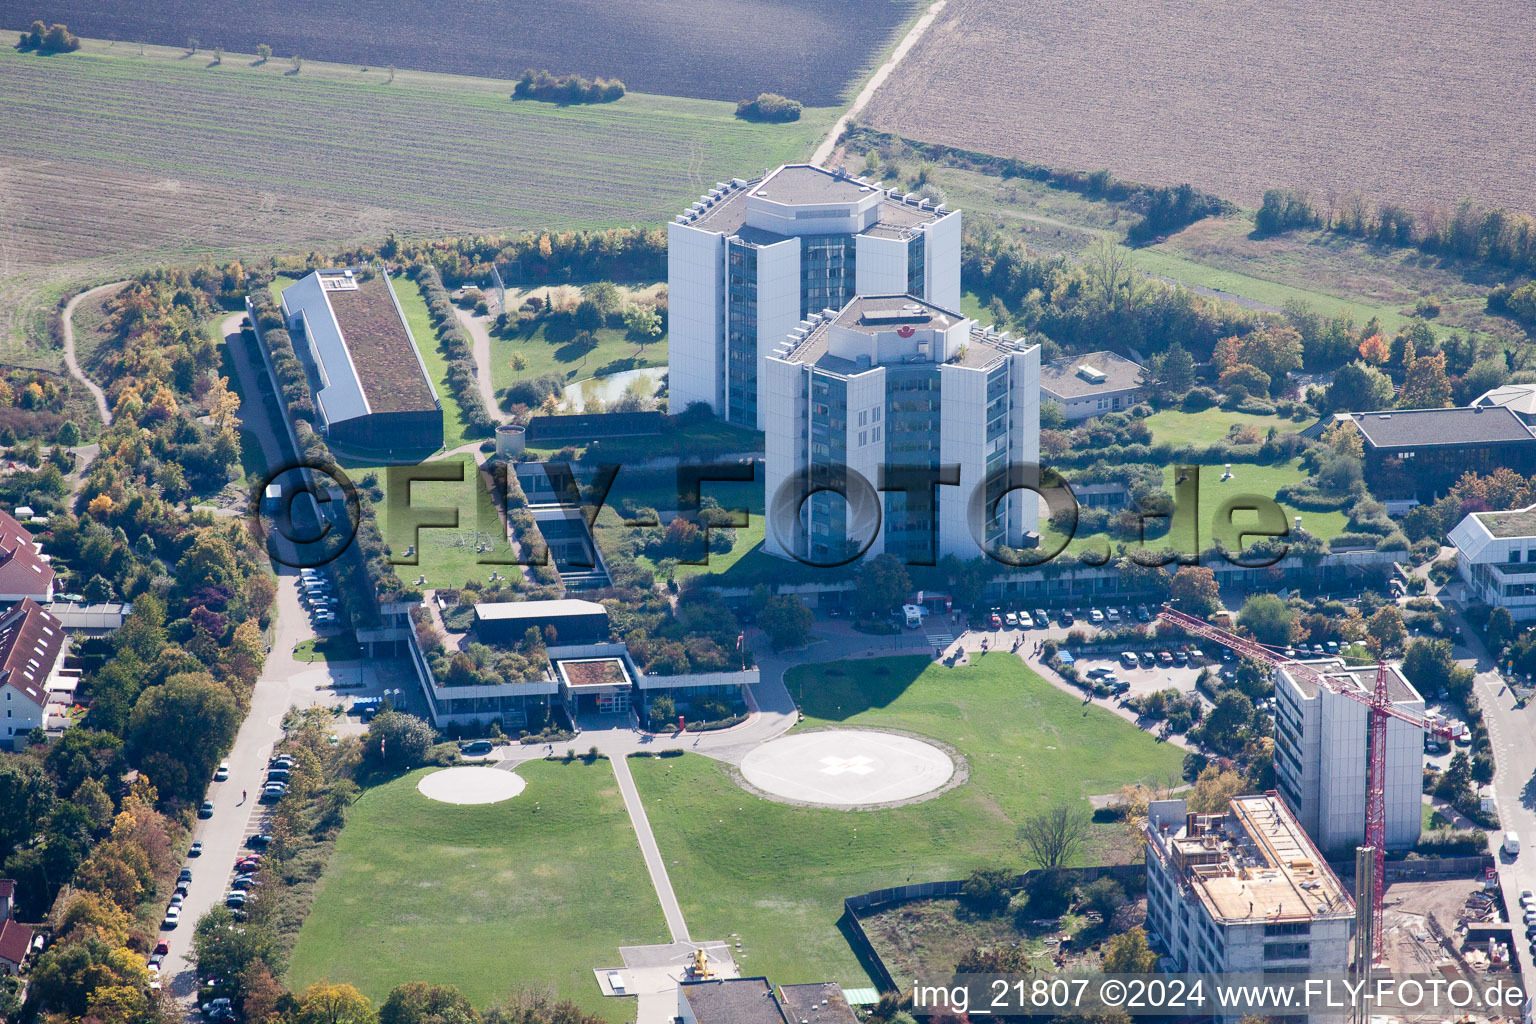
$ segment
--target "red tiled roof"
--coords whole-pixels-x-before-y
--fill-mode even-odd
[[[46,707],[47,699],[44,687],[49,672],[56,661],[64,640],[64,632],[61,622],[28,597],[0,616],[0,686],[10,685],[40,706]]]
[[[5,960],[19,966],[26,956],[33,937],[32,929],[9,919],[0,925],[0,960]]]
[[[33,535],[9,514],[0,511],[0,594],[46,595],[55,571],[38,553]]]

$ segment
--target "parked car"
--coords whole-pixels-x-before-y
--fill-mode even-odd
[[[1136,606],[1135,616],[1138,622],[1146,623],[1151,621],[1151,615],[1147,606],[1144,604]]]
[[[1121,621],[1120,610],[1114,607],[1109,607],[1106,614],[1107,620],[1111,623],[1117,623]]]
[[[1165,650],[1157,653],[1157,660],[1159,665],[1163,667],[1171,667],[1174,663],[1174,658],[1171,652]]]
[[[275,803],[281,800],[286,793],[286,788],[276,784],[271,786],[265,787],[259,797],[259,802],[265,804]]]
[[[223,761],[218,766],[212,779],[216,782],[226,781],[229,777],[230,771],[230,767],[228,761]]]
[[[253,849],[264,849],[272,840],[272,835],[264,833],[256,833],[246,838],[245,843],[246,846]]]
[[[198,812],[198,817],[202,819],[212,818],[214,810],[214,806],[211,801],[203,801]]]
[[[995,611],[989,615],[989,624],[992,629],[1000,629],[1003,625],[1003,618]]]
[[[189,892],[189,883],[183,882],[177,882],[174,889],[173,895],[185,898]]]
[[[1188,654],[1182,650],[1174,652],[1173,657],[1174,662],[1179,666],[1187,666],[1190,659]]]
[[[242,874],[231,881],[231,891],[246,891],[256,884],[253,876],[249,874]]]
[[[203,845],[201,841],[194,841],[189,848],[188,853],[188,857],[200,857],[203,851]]]
[[[179,908],[184,905],[185,896],[181,894],[176,894],[171,897],[169,906]]]
[[[1142,667],[1151,667],[1155,665],[1157,660],[1155,653],[1148,651],[1143,651],[1139,653],[1138,658]]]
[[[178,877],[178,881],[189,882],[192,880],[192,873],[190,868],[184,867],[180,871]]]
[[[1018,619],[1020,628],[1025,629],[1032,629],[1035,625],[1028,611],[1020,610],[1018,614]]]
[[[1008,628],[1016,628],[1019,623],[1017,613],[1011,610],[1005,613],[1004,618],[1004,622]]]
[[[247,893],[236,890],[232,890],[225,895],[225,905],[232,908],[239,907],[243,907],[247,899]]]
[[[1330,640],[1324,643],[1325,652],[1330,655],[1338,655],[1340,650],[1339,644],[1335,641]]]
[[[1102,666],[1089,669],[1086,673],[1087,677],[1091,679],[1099,679],[1113,674],[1112,669]]]
[[[1047,628],[1049,624],[1048,615],[1046,610],[1042,608],[1037,608],[1033,610],[1034,620],[1040,628]]]
[[[1111,692],[1115,695],[1121,695],[1129,691],[1131,687],[1129,682],[1122,680],[1115,680],[1110,686]]]
[[[269,768],[267,775],[267,783],[284,782],[288,782],[290,777],[290,770],[286,768]]]
[[[260,855],[251,855],[240,858],[236,863],[235,866],[236,871],[243,872],[251,872],[257,870],[261,864],[262,858]]]
[[[1058,621],[1061,626],[1066,627],[1072,626],[1075,622],[1075,616],[1070,610],[1064,609],[1058,613]]]
[[[165,913],[160,926],[162,930],[168,930],[176,928],[179,923],[180,914],[181,912],[179,907],[168,907]]]
[[[269,767],[276,767],[291,768],[294,763],[294,759],[288,755],[276,755],[269,760]]]
[[[459,744],[461,754],[468,756],[482,756],[490,754],[494,749],[494,744],[488,740],[481,739]]]
[[[1138,667],[1138,659],[1136,654],[1132,652],[1126,651],[1121,653],[1120,658],[1121,663],[1128,669],[1133,669]]]
[[[1089,621],[1096,625],[1101,624],[1106,620],[1103,612],[1095,607],[1089,610]]]
[[[168,942],[162,940],[157,943],[152,952],[154,956],[163,956],[169,953]]]

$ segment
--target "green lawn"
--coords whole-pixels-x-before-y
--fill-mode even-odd
[[[1013,837],[1023,816],[1061,795],[1076,798],[1111,792],[1134,780],[1156,781],[1178,773],[1183,754],[1111,715],[1050,686],[1010,655],[990,654],[963,668],[935,667],[923,656],[805,666],[790,671],[787,682],[806,715],[806,728],[831,724],[896,728],[940,739],[963,753],[971,771],[968,783],[927,802],[896,808],[857,812],[790,806],[749,796],[732,781],[729,768],[701,757],[630,761],[692,935],[705,938],[741,937],[743,974],[765,974],[779,984],[830,979],[849,986],[871,983],[839,928],[843,897],[893,884],[960,877],[981,864],[1025,867]],[[1105,858],[1121,837],[1118,826],[1095,826],[1090,861]]]
[[[319,662],[356,660],[363,657],[363,651],[353,635],[349,633],[343,636],[335,636],[306,639],[295,646],[293,653],[295,660],[312,663]]]
[[[365,793],[353,807],[293,952],[286,982],[296,990],[321,979],[354,984],[377,1003],[398,983],[415,979],[457,985],[476,1006],[483,1006],[518,986],[553,987],[589,1011],[616,1022],[633,1020],[633,1002],[600,997],[591,969],[619,965],[618,945],[667,942],[666,928],[608,762],[585,765],[579,760],[569,765],[539,761],[518,767],[529,784],[520,796],[497,804],[458,806],[430,801],[416,790],[419,771]]]
[[[491,333],[492,384],[499,393],[516,380],[551,373],[560,374],[569,383],[636,368],[667,365],[667,337],[648,340],[643,347],[623,329],[604,327],[592,332],[598,341],[596,347],[585,349],[573,343],[577,330],[569,325],[568,318],[560,318],[558,324],[542,319],[531,333]],[[525,367],[520,371],[513,367],[513,356],[521,356]]]
[[[407,522],[393,521],[389,508],[391,467],[348,465],[345,472],[359,485],[368,474],[375,474],[385,499],[374,502],[382,535],[397,558],[405,558],[411,545],[419,543],[419,550],[412,556],[418,564],[396,564],[396,571],[403,581],[414,584],[418,577],[426,576],[425,588],[458,588],[471,579],[486,582],[494,572],[506,577],[522,571],[519,567],[481,559],[505,559],[512,555],[499,522],[482,524],[477,496],[484,493],[474,459],[466,454],[431,462],[433,468],[456,463],[462,465],[463,481],[414,480],[410,486],[410,504],[414,515],[457,510],[457,528],[422,527],[414,538]],[[394,467],[395,473],[424,472],[420,468]],[[483,553],[476,549],[483,543],[492,546]]]
[[[1187,517],[1173,529],[1169,540],[1181,551],[1193,552],[1209,547],[1212,541],[1212,522],[1224,503],[1234,497],[1259,497],[1274,500],[1280,489],[1306,477],[1297,460],[1280,464],[1232,463],[1233,479],[1223,481],[1224,467],[1222,463],[1200,465],[1198,518]],[[1345,531],[1348,519],[1345,512],[1319,512],[1298,510],[1281,502],[1288,521],[1294,523],[1294,516],[1301,515],[1303,529],[1325,541]],[[1175,493],[1174,465],[1164,470],[1164,489],[1171,494]],[[1252,513],[1237,513],[1233,521],[1239,526],[1256,523],[1257,517]],[[1199,547],[1194,544],[1193,524],[1198,524]]]
[[[1281,416],[1251,414],[1214,408],[1195,413],[1170,410],[1156,413],[1145,421],[1153,434],[1153,443],[1197,447],[1211,445],[1226,438],[1233,424],[1257,428],[1262,439],[1272,427],[1283,433],[1297,432],[1309,424],[1300,423]]]
[[[444,450],[451,450],[469,441],[483,439],[466,435],[466,422],[462,408],[447,382],[447,360],[440,347],[438,335],[432,325],[423,291],[416,283],[402,276],[392,280],[393,287],[423,360],[424,364],[442,403],[444,427]]]

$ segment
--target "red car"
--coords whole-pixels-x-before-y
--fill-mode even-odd
[[[161,941],[154,947],[153,954],[164,955],[168,954],[168,943],[165,941]]]
[[[260,859],[252,857],[239,860],[235,865],[235,870],[240,873],[251,873],[257,871],[260,865]]]

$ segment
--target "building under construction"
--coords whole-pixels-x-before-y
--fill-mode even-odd
[[[1278,789],[1312,839],[1331,856],[1347,855],[1366,840],[1371,748],[1371,709],[1363,700],[1375,692],[1378,666],[1349,667],[1339,658],[1280,664],[1274,668],[1276,702],[1275,765]],[[1385,730],[1383,804],[1386,850],[1409,850],[1418,840],[1422,824],[1423,730],[1402,717],[1388,718]],[[1424,700],[1395,666],[1384,666],[1387,699],[1395,709],[1417,719],[1425,716]]]
[[[1150,805],[1146,828],[1147,916],[1152,941],[1178,971],[1254,973],[1345,973],[1350,963],[1350,941],[1356,917],[1352,898],[1277,793],[1234,797],[1222,813],[1189,813],[1184,800],[1157,801]]]

